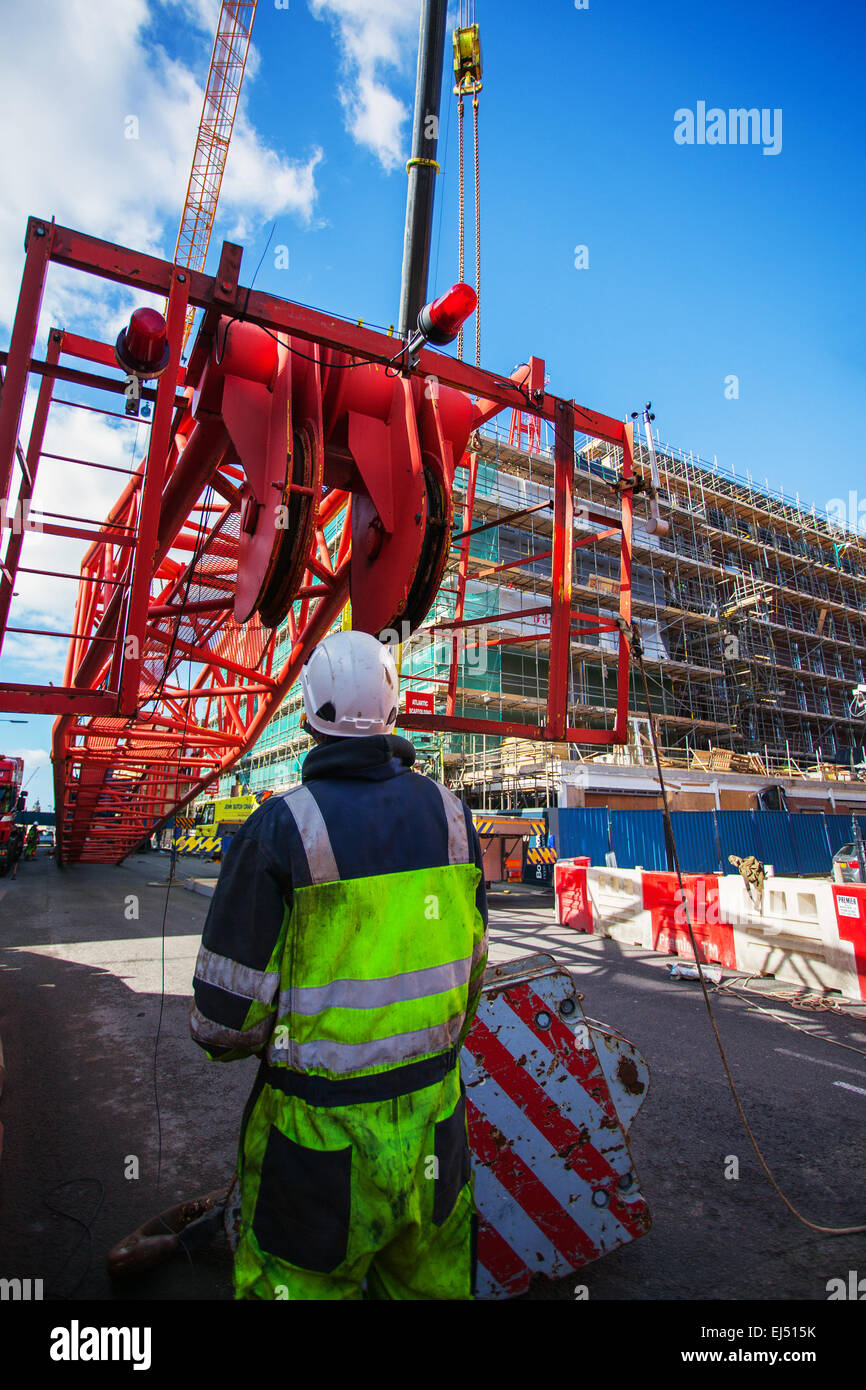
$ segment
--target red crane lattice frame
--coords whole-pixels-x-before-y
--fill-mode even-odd
[[[169,366],[155,387],[141,390],[154,405],[149,447],[104,523],[41,513],[40,531],[90,542],[83,561],[63,685],[0,683],[0,710],[58,715],[53,740],[58,843],[63,860],[117,861],[214,781],[252,747],[292,686],[310,649],[336,621],[350,594],[352,500],[346,488],[320,486],[317,516],[287,619],[291,642],[276,670],[274,634],[257,617],[240,624],[232,617],[232,575],[237,576],[244,469],[218,451],[207,418],[187,442],[176,433],[214,347],[214,332],[226,315],[308,345],[318,391],[334,353],[368,364],[393,364],[399,339],[239,284],[241,248],[225,242],[216,276],[208,276],[34,217],[27,225],[25,267],[9,351],[0,355],[5,374],[0,402],[0,499],[8,499],[18,462],[18,514],[32,499],[56,382],[122,397],[125,387],[111,345],[53,328],[44,360],[33,357],[46,276],[51,263],[166,298]],[[444,714],[405,714],[402,729],[514,736],[527,739],[611,745],[627,740],[630,648],[621,627],[631,622],[633,426],[545,392],[543,362],[534,358],[510,380],[425,348],[410,376],[432,379],[465,397],[474,429],[505,409],[526,411],[554,427],[549,674],[545,718],[537,723],[456,716],[458,641],[455,634]],[[616,713],[612,728],[568,726],[570,637],[619,630]],[[611,521],[609,510],[590,511],[591,532],[574,530],[574,438],[576,430],[621,448],[620,520]],[[619,612],[608,620],[571,606],[574,547],[615,535],[620,537]],[[478,621],[463,616],[478,460],[471,451],[455,464],[467,469],[462,527],[452,543],[458,551],[456,615],[446,626],[457,631]],[[5,634],[26,531],[3,510],[4,526],[11,531],[0,575],[0,644]],[[40,383],[26,452],[18,444],[25,394],[31,376]],[[205,312],[186,370],[179,365],[188,309]],[[187,688],[176,673],[184,660],[198,672]],[[514,612],[486,616],[488,628],[514,618]],[[491,645],[533,640],[509,634]],[[68,465],[105,466],[71,458]],[[301,495],[317,489],[295,484]]]

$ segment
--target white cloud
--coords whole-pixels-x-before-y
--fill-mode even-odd
[[[70,464],[66,459],[82,459],[120,469],[134,469],[147,446],[148,429],[107,419],[88,411],[54,406],[50,414],[44,445],[45,454],[63,454],[63,459],[44,457],[40,462],[29,522],[38,527],[43,513],[52,512],[100,523],[107,515],[127,480],[124,474]],[[78,586],[77,580],[51,577],[59,573],[77,575],[88,543],[80,539],[53,536],[34,528],[25,530],[20,564],[10,615],[10,626],[68,633],[72,623]],[[62,680],[68,644],[66,639],[9,632],[3,646],[3,666],[13,661],[45,682]],[[26,404],[22,434],[26,440],[36,395],[31,391]],[[56,520],[57,525],[76,526],[74,521]]]
[[[0,59],[0,84],[6,109],[22,113],[14,135],[3,144],[3,200],[0,209],[0,323],[11,324],[23,262],[22,242],[28,215],[48,216],[99,237],[170,257],[186,190],[203,98],[207,43],[193,55],[196,73],[155,44],[152,22],[178,5],[172,0],[158,6],[137,0],[32,0],[24,7],[0,4],[4,35]],[[268,146],[249,120],[242,98],[221,197],[220,216],[252,228],[285,211],[309,222],[316,199],[315,172],[321,150],[292,161]],[[81,277],[62,276],[51,268],[43,323],[69,321],[81,307]],[[199,0],[186,16],[210,37],[219,7],[210,0]],[[244,92],[254,78],[255,60],[247,70]],[[103,307],[117,291],[101,289]]]
[[[185,17],[205,35],[212,40],[216,30],[221,7],[220,0],[165,0],[166,4],[177,11],[182,11]]]
[[[28,215],[48,217],[101,238],[167,257],[172,256],[202,107],[203,89],[220,0],[30,0],[27,6],[0,0],[0,86],[7,111],[20,113],[15,129],[4,142],[2,160],[3,198],[0,204],[0,338],[8,342],[24,262],[23,241]],[[309,223],[316,201],[315,171],[323,153],[317,149],[291,160],[270,147],[249,117],[247,96],[259,62],[255,53],[248,65],[220,200],[219,229],[235,239],[245,238],[284,212]],[[160,302],[153,297],[57,266],[50,267],[35,353],[42,357],[51,324],[112,341],[136,304]],[[52,407],[45,451],[122,467],[137,463],[147,439],[143,428],[138,454],[129,453],[135,429],[89,412]],[[40,468],[33,508],[102,520],[126,482],[125,476],[44,459]],[[77,584],[23,573],[18,576],[11,624],[70,632]],[[14,661],[45,680],[62,678],[67,646],[64,640],[9,634],[3,649],[3,667]],[[77,574],[86,543],[32,532],[25,537],[22,565]],[[191,67],[169,55],[155,40],[159,19],[177,24],[181,12],[201,40],[184,49]],[[36,392],[30,387],[20,436],[25,448]],[[56,395],[75,397],[75,390],[61,386]]]
[[[288,212],[309,221],[316,196],[315,171],[323,156],[321,149],[315,149],[307,161],[289,164],[266,146],[241,109],[236,120],[220,197],[221,222],[233,215],[234,223],[229,222],[225,230],[226,239],[241,241],[248,239],[258,223]]]
[[[337,34],[345,79],[339,93],[345,113],[347,129],[355,140],[373,153],[388,172],[404,161],[403,127],[409,115],[408,107],[381,80],[380,69],[395,69],[402,74],[412,70],[417,43],[420,7],[419,0],[310,0],[310,10],[316,18],[330,21]]]
[[[24,780],[27,781],[28,773],[34,772],[36,768],[46,766],[50,760],[50,754],[45,749],[36,749],[16,748],[4,752],[4,757],[21,758],[25,763]]]

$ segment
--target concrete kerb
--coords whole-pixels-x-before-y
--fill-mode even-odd
[[[213,898],[217,882],[217,878],[188,878],[184,880],[184,886],[188,890],[209,898]]]

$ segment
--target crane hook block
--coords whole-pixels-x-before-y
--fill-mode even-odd
[[[455,29],[453,35],[455,85],[454,89],[455,95],[477,93],[482,88],[482,61],[479,26],[475,24],[469,26]]]

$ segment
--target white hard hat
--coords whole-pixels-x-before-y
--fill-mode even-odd
[[[333,633],[325,638],[315,647],[302,668],[301,682],[307,722],[319,733],[343,737],[359,737],[392,733],[397,720],[399,680],[395,663],[388,647],[371,634],[349,630]]]

